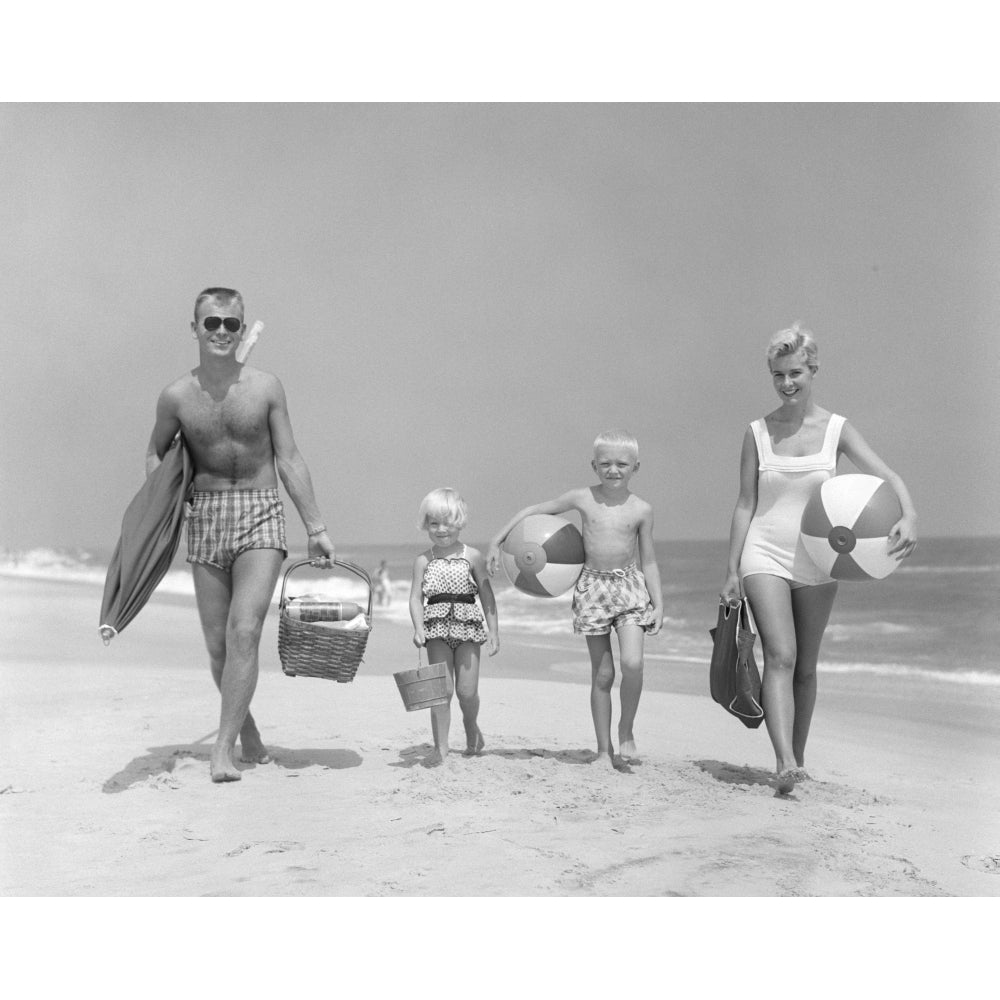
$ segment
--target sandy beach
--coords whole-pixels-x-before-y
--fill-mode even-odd
[[[863,703],[864,678],[832,679],[821,691],[809,764],[814,780],[779,798],[768,784],[771,751],[764,730],[748,731],[691,686],[691,668],[677,669],[678,691],[646,690],[636,728],[641,760],[627,775],[593,762],[585,651],[569,642],[562,652],[506,636],[499,657],[484,662],[480,687],[485,753],[469,760],[456,751],[442,768],[423,766],[430,749],[428,712],[406,713],[390,674],[415,663],[408,629],[378,622],[356,680],[349,684],[283,676],[278,663],[276,613],[268,619],[254,712],[275,759],[270,765],[245,766],[242,782],[216,787],[207,776],[218,705],[190,601],[157,597],[108,649],[97,638],[94,588],[5,579],[0,584],[5,609],[0,776],[0,892],[5,896],[495,896],[1000,896],[999,778],[994,767],[1000,688],[913,690]],[[457,704],[453,712],[452,749],[461,751],[463,737]],[[574,659],[580,663],[579,680],[565,678]]]

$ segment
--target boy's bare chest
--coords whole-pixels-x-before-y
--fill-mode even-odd
[[[585,528],[592,532],[605,535],[633,536],[637,532],[639,523],[638,510],[632,503],[608,506],[595,502],[587,504],[582,513]]]

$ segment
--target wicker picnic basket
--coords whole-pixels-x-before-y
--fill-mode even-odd
[[[352,681],[362,660],[372,625],[372,583],[367,571],[352,563],[334,559],[334,565],[344,568],[361,578],[368,588],[367,610],[365,614],[367,629],[340,629],[327,627],[317,623],[298,620],[289,616],[286,590],[290,574],[297,569],[312,564],[308,559],[293,563],[284,574],[279,605],[278,649],[283,671],[287,676],[304,676],[333,680],[343,683]]]

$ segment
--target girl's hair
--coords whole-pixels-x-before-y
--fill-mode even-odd
[[[418,527],[422,530],[426,530],[432,520],[452,525],[460,529],[466,525],[468,517],[468,509],[466,503],[457,491],[451,488],[438,488],[427,494],[421,502],[418,513]]]
[[[796,353],[801,350],[805,353],[807,365],[814,370],[818,367],[818,349],[813,333],[796,322],[790,328],[779,331],[771,337],[767,349],[766,360],[769,367],[775,359]]]
[[[629,448],[638,459],[638,441],[632,434],[625,430],[614,429],[600,432],[595,439],[593,447],[595,452],[600,446],[620,446]]]
[[[194,309],[195,318],[197,319],[198,315],[198,310],[202,302],[209,300],[217,300],[227,303],[235,301],[239,303],[240,309],[244,308],[243,298],[240,292],[234,289],[221,287],[211,287],[205,289],[197,296]]]

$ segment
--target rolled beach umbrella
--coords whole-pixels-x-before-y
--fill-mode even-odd
[[[178,434],[159,465],[148,477],[125,511],[120,537],[108,568],[101,610],[99,630],[106,645],[137,615],[169,569],[178,547],[184,522],[184,506],[193,478],[193,464],[182,437]]]
[[[236,359],[240,364],[245,363],[258,339],[259,335],[264,330],[264,324],[261,320],[256,320],[251,327],[237,348],[235,355]]]

